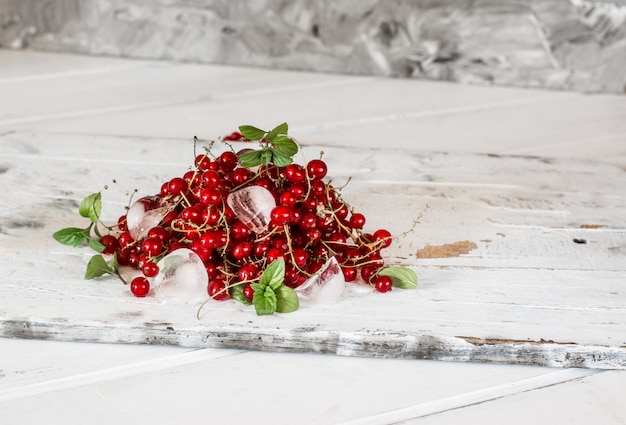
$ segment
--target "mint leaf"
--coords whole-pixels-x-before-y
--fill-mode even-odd
[[[388,276],[392,279],[393,286],[403,289],[413,289],[417,288],[417,283],[418,281],[416,273],[411,269],[404,267],[389,267],[382,269],[379,273],[379,275]]]
[[[253,126],[249,125],[243,125],[238,127],[241,134],[245,137],[250,140],[262,140],[266,133],[265,131]]]
[[[279,153],[274,151],[272,154],[272,161],[276,166],[280,167],[284,167],[292,163],[293,161],[291,157],[283,155]]]
[[[252,304],[243,294],[243,285],[238,285],[231,287],[230,292],[230,294],[231,298],[245,305],[249,305]]]
[[[52,235],[55,240],[62,244],[67,245],[74,247],[80,246],[87,238],[86,234],[85,229],[71,227],[62,229],[56,232]]]
[[[265,136],[266,140],[271,141],[275,141],[277,136],[282,135],[286,135],[288,131],[288,125],[285,121],[285,123],[280,124],[273,129]]]
[[[262,154],[262,150],[253,151],[244,153],[239,156],[239,164],[243,167],[247,168],[251,168],[262,164],[262,160],[261,158]]]
[[[282,155],[290,157],[294,156],[298,151],[298,146],[292,139],[287,136],[278,136],[272,143],[272,147],[274,151],[279,153]]]
[[[116,272],[117,272],[118,266],[117,257],[117,253],[115,253],[111,259],[107,264],[108,264],[111,269],[112,270]]]
[[[273,289],[269,285],[262,291],[258,291],[254,293],[253,302],[257,315],[271,315],[276,311],[277,299],[276,295]]]
[[[99,253],[101,253],[104,251],[105,247],[103,244],[98,241],[94,239],[89,238],[88,241],[88,245],[95,251]]]
[[[101,193],[99,192],[90,195],[85,198],[81,202],[79,206],[79,214],[83,217],[89,218],[94,223],[98,222],[101,212],[102,206],[101,197]]]
[[[299,299],[296,292],[291,288],[284,285],[280,285],[275,292],[277,299],[276,311],[280,313],[289,313],[295,311],[299,308]]]
[[[267,165],[272,161],[273,153],[271,149],[264,149],[260,151],[261,153],[261,158],[262,164]]]
[[[285,269],[285,263],[282,257],[275,260],[270,264],[268,265],[260,278],[259,283],[264,289],[269,286],[272,290],[276,290],[282,283],[284,279]]]
[[[112,268],[110,264],[106,262],[102,255],[98,254],[92,257],[88,263],[85,275],[85,279],[92,279],[101,276],[105,274],[116,274],[116,269]]]

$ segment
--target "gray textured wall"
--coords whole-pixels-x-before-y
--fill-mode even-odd
[[[0,46],[121,56],[250,65],[293,69],[449,80],[467,83],[507,85],[621,93],[626,92],[626,0],[589,1],[583,0],[216,0],[0,0]]]

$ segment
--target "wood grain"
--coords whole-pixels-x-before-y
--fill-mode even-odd
[[[559,367],[626,368],[626,233],[622,216],[626,201],[626,174],[606,164],[535,157],[429,153],[305,146],[304,153],[309,159],[324,149],[333,182],[351,181],[342,196],[369,219],[366,228],[386,228],[401,234],[423,212],[418,226],[386,254],[392,262],[413,267],[421,281],[417,291],[395,290],[388,294],[378,294],[352,284],[338,303],[303,308],[294,314],[257,317],[252,309],[233,302],[209,302],[196,320],[197,306],[136,299],[115,279],[84,281],[82,277],[91,252],[60,246],[49,235],[61,227],[83,225],[75,209],[83,196],[109,185],[104,194],[104,219],[111,221],[123,213],[126,197],[119,188],[140,189],[143,194],[156,193],[162,181],[183,174],[193,159],[191,142],[180,140],[12,133],[0,137],[0,294],[0,336],[20,338],[234,348],[274,351],[304,351],[357,356],[413,358],[542,365]],[[453,256],[417,258],[416,253],[428,246],[455,244],[461,240],[477,245],[475,249]]]

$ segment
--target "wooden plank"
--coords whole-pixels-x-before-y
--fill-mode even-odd
[[[0,182],[5,189],[0,195],[0,299],[12,301],[0,305],[0,336],[60,340],[181,345],[187,347],[214,347],[333,353],[345,355],[511,363],[567,367],[626,368],[626,309],[625,304],[626,234],[621,217],[626,201],[626,175],[618,168],[591,162],[508,156],[424,154],[387,150],[324,148],[333,181],[342,182],[352,175],[352,181],[343,192],[344,197],[368,217],[368,228],[388,227],[395,234],[407,229],[428,204],[420,225],[387,254],[393,261],[413,267],[421,278],[418,290],[376,294],[352,284],[339,303],[306,307],[293,314],[257,317],[253,310],[232,302],[209,302],[196,321],[196,306],[135,299],[117,280],[84,281],[82,277],[90,252],[63,247],[49,237],[58,228],[82,223],[75,211],[79,199],[115,179],[120,186],[141,188],[145,194],[156,193],[162,181],[183,173],[192,159],[191,144],[178,140],[14,133],[0,137]],[[115,219],[122,212],[126,197],[114,187],[105,192],[105,219]],[[311,159],[322,147],[307,145],[303,153]]]

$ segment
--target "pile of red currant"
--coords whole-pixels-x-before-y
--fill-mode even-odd
[[[139,200],[146,211],[159,209],[163,212],[160,222],[134,239],[128,228],[126,214],[120,217],[114,232],[99,237],[102,254],[114,254],[118,266],[132,266],[143,274],[133,279],[130,286],[133,294],[141,298],[150,292],[150,279],[159,273],[158,260],[180,248],[189,248],[203,261],[209,280],[207,291],[211,299],[222,300],[230,298],[235,288],[250,303],[254,297],[254,287],[268,266],[281,257],[284,261],[283,284],[291,288],[297,288],[318,272],[332,256],[336,259],[346,282],[362,281],[382,293],[390,291],[394,283],[393,274],[386,273],[381,251],[392,244],[392,235],[385,229],[365,232],[365,215],[354,211],[342,198],[332,184],[325,182],[327,166],[323,159],[312,159],[304,165],[293,163],[290,157],[293,141],[281,132],[262,132],[260,137],[261,149],[256,151],[248,149],[236,153],[232,148],[216,156],[209,150],[196,156],[194,166],[183,175],[164,182],[159,194]],[[255,226],[237,216],[228,199],[231,194],[255,185],[269,192],[273,200],[268,222]],[[245,140],[246,136],[236,132],[223,139],[228,140]]]

